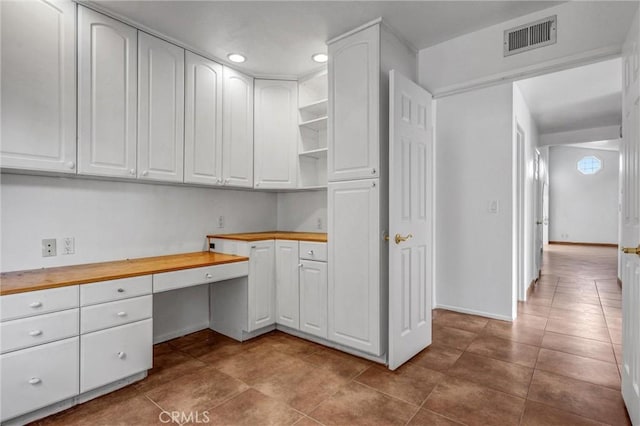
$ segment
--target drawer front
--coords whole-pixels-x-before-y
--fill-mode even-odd
[[[1,353],[5,353],[71,337],[77,336],[79,328],[79,309],[76,308],[68,310],[10,321],[0,323],[0,335],[2,339],[0,343]]]
[[[0,320],[3,321],[26,317],[59,311],[78,307],[78,285],[64,287],[0,296]]]
[[[152,295],[148,295],[139,297],[84,307],[81,308],[81,319],[80,332],[83,334],[107,328],[126,324],[138,321],[152,317]]]
[[[74,396],[78,394],[79,370],[78,366],[79,338],[75,337],[6,354],[0,356],[0,370],[2,378],[0,385],[1,393],[0,399],[2,408],[1,421],[12,418]]]
[[[327,243],[305,242],[301,241],[299,246],[300,254],[300,258],[306,260],[327,261]]]
[[[80,393],[84,392],[149,369],[152,367],[152,319],[141,321],[80,336]]]
[[[107,281],[84,285],[80,286],[80,305],[84,306],[107,302],[145,295],[152,293],[152,275],[143,276]]]
[[[215,282],[239,277],[248,275],[248,261],[243,261],[212,266],[188,269],[177,271],[162,273],[153,275],[153,292],[156,293],[186,287]]]

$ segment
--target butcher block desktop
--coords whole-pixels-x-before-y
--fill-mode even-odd
[[[327,233],[298,232],[276,231],[269,231],[267,232],[239,233],[231,234],[206,235],[210,239],[216,238],[250,242],[265,240],[292,240],[314,242],[327,242]]]

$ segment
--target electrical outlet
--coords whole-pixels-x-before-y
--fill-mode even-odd
[[[42,256],[45,257],[49,257],[56,256],[57,254],[57,248],[56,239],[54,238],[52,239],[43,239],[42,242]]]
[[[321,218],[317,218],[317,221],[316,226],[318,230],[321,230],[322,228],[322,220]]]
[[[75,252],[75,238],[73,237],[65,237],[63,240],[63,250],[62,254],[67,255],[74,254]]]
[[[218,217],[218,228],[224,228],[225,222],[223,214]]]

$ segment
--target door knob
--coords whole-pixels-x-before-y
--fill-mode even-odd
[[[621,251],[626,254],[635,254],[640,256],[640,245],[638,245],[638,246],[634,248],[632,247],[629,248],[625,247],[621,248]]]
[[[408,235],[404,237],[399,234],[396,234],[395,237],[395,242],[396,244],[400,244],[400,242],[406,241],[414,236],[410,233]]]
[[[536,225],[541,225],[544,223],[541,221],[536,221]]]

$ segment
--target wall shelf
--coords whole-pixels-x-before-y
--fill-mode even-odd
[[[301,114],[318,117],[327,116],[328,106],[328,99],[326,98],[299,107]]]
[[[325,147],[323,148],[314,149],[300,152],[299,151],[299,156],[305,156],[314,158],[318,159],[322,157],[326,157],[328,149]]]
[[[304,121],[299,124],[302,127],[306,127],[311,129],[315,131],[320,131],[318,130],[326,129],[327,125],[328,117],[326,116],[322,116],[324,117],[320,117],[310,120]]]

